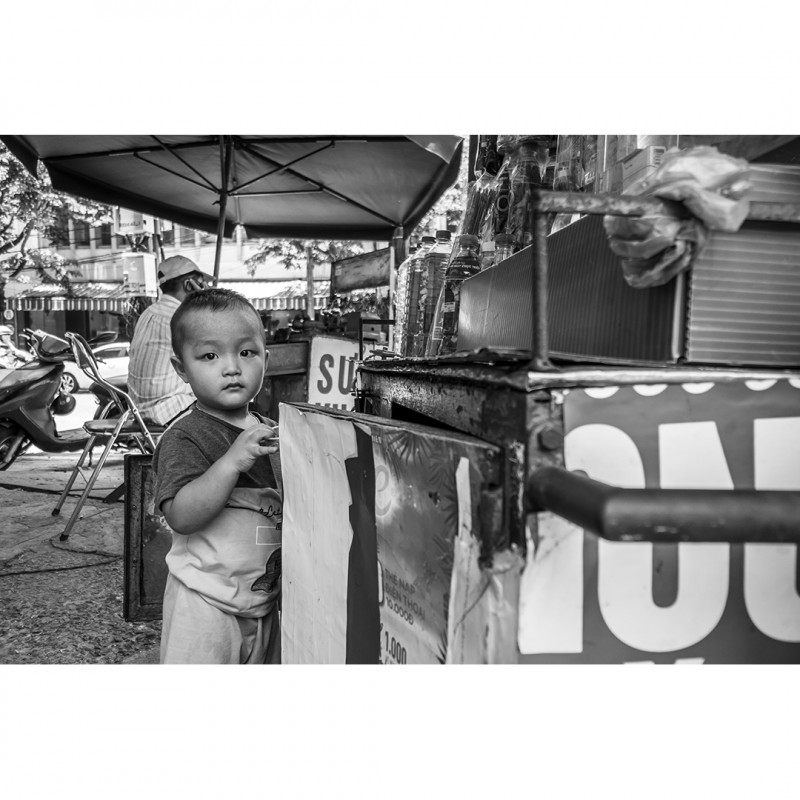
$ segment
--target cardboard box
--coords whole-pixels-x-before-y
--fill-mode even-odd
[[[665,146],[649,146],[628,156],[621,164],[622,173],[621,186],[623,191],[633,183],[652,174],[662,162],[666,150]]]
[[[677,147],[678,139],[677,135],[639,135],[637,138],[637,149],[643,149],[650,146],[662,146],[668,149],[673,147]]]

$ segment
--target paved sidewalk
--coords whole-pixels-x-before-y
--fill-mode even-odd
[[[77,552],[123,556],[125,508],[123,499],[106,504],[103,499],[124,480],[124,452],[111,452],[67,541],[61,543],[59,539],[91,472],[85,471],[85,478],[78,477],[58,516],[53,516],[52,512],[80,453],[53,454],[37,452],[23,455],[7,470],[0,472],[0,565],[35,547],[47,538],[57,548]],[[158,647],[143,651],[125,661],[130,664],[158,664]]]
[[[52,516],[52,512],[80,453],[51,454],[47,453],[24,454],[8,470],[0,472],[0,564],[30,549],[44,539],[50,539],[56,547],[79,552],[94,552],[113,555],[123,555],[124,502],[103,503],[103,498],[123,481],[124,453],[116,452],[110,455],[67,541],[59,543],[58,538],[63,531],[75,505],[86,484],[85,478],[78,476],[59,516]]]

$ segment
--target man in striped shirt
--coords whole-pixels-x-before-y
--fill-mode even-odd
[[[162,294],[159,300],[144,311],[137,322],[131,346],[128,379],[128,389],[135,403],[144,417],[162,425],[166,424],[195,401],[195,397],[188,383],[184,383],[175,371],[170,360],[173,354],[171,341],[170,320],[184,298],[192,291],[203,289],[207,281],[213,280],[212,276],[202,272],[192,260],[180,255],[165,259],[160,265],[158,271],[158,281]]]

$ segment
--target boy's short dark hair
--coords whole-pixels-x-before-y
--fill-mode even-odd
[[[261,319],[256,309],[243,295],[231,290],[220,288],[212,288],[190,293],[182,302],[174,314],[170,322],[172,348],[175,355],[180,359],[185,337],[185,326],[184,319],[189,313],[202,311],[217,312],[233,310],[252,314],[266,342],[266,337]]]

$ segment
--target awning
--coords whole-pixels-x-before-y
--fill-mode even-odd
[[[8,306],[14,311],[65,311],[78,310],[103,311],[122,314],[126,312],[131,293],[123,285],[116,283],[94,283],[74,284],[69,296],[62,287],[57,285],[39,285],[7,299]],[[263,281],[219,282],[220,287],[234,290],[248,298],[258,311],[283,310],[301,310],[306,308],[306,282],[301,280],[288,281]],[[330,281],[315,281],[314,309],[322,309],[328,305],[330,290]]]
[[[132,296],[130,290],[118,283],[93,283],[73,284],[69,295],[62,286],[44,284],[10,297],[6,297],[8,306],[14,311],[63,311],[82,310],[124,313]]]
[[[261,311],[282,310],[301,310],[307,308],[307,286],[306,281],[300,280],[292,281],[263,281],[219,282],[217,286],[238,292],[248,298],[257,310]],[[327,307],[330,294],[330,281],[314,281],[314,309],[320,309]]]

